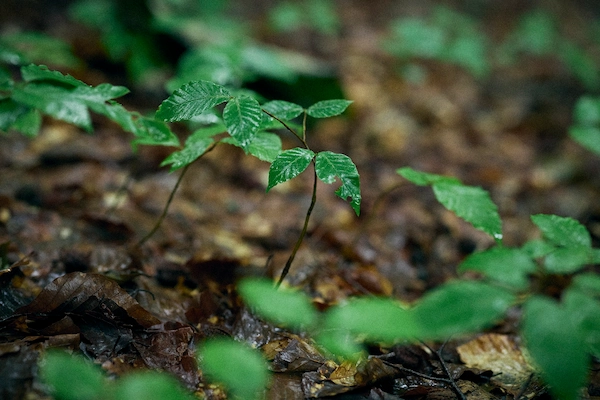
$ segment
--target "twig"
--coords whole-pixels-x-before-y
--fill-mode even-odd
[[[445,374],[449,377],[448,382],[452,387],[452,388],[461,400],[467,400],[466,397],[462,391],[458,386],[455,380],[452,376],[448,368],[446,363],[443,358],[442,353],[444,348],[450,339],[451,338],[447,338],[442,344],[437,351],[433,350],[430,346],[423,342],[420,342],[428,348],[435,354],[439,361]]]

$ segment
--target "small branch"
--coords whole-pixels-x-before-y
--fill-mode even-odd
[[[317,183],[317,179],[316,169],[314,169],[314,179],[312,196],[310,205],[307,211],[302,231],[295,245],[293,250],[288,259],[276,285],[276,288],[279,288],[281,284],[287,275],[289,271],[296,254],[300,247],[307,232],[308,228],[308,224],[313,210],[316,203]]]
[[[462,391],[458,386],[455,380],[452,376],[448,368],[446,363],[443,358],[442,353],[444,348],[448,342],[450,338],[448,338],[439,348],[436,352],[429,346],[423,342],[422,343],[426,346],[433,352],[435,353],[441,365],[444,372],[448,377],[448,382],[452,387],[452,388],[461,400],[467,400],[466,397]]]
[[[280,123],[290,132],[295,136],[299,138],[301,137],[285,122],[268,111],[264,109],[262,109],[262,111]]]
[[[137,242],[136,246],[140,247],[148,240],[153,236],[160,227],[168,212],[168,210],[178,188],[191,163],[186,165],[185,165],[174,187],[171,192],[161,215],[158,219],[152,230],[141,239]],[[209,152],[214,149],[219,142],[215,142],[203,153],[195,160],[199,159]]]

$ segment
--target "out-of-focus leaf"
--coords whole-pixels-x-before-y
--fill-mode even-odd
[[[12,128],[18,131],[27,136],[32,137],[36,136],[39,132],[41,127],[42,121],[42,117],[38,110],[30,109],[25,113],[20,115],[16,120],[12,126]]]
[[[156,118],[166,121],[175,121],[188,120],[196,116],[217,105],[227,101],[231,98],[229,91],[222,86],[208,81],[193,81],[184,85],[161,103],[156,113]]]
[[[180,145],[178,137],[170,130],[166,123],[153,119],[143,117],[135,120],[137,128],[136,133],[136,138],[133,143],[135,144],[152,145],[174,146],[175,147]]]
[[[281,100],[275,100],[266,103],[262,105],[262,108],[271,114],[280,119],[284,121],[292,120],[300,115],[304,111],[303,107],[296,104]]]
[[[588,364],[588,350],[581,327],[577,326],[571,310],[546,297],[538,296],[533,296],[525,302],[522,323],[522,334],[529,354],[540,368],[542,377],[550,385],[550,389],[556,398],[568,400],[574,400],[579,398],[578,393],[586,380]]]
[[[236,396],[241,399],[248,400],[260,397],[269,379],[267,364],[258,350],[252,349],[243,344],[229,339],[223,338],[219,339],[210,339],[205,342],[199,352],[199,360],[203,372],[217,381],[222,383]]]
[[[0,131],[7,131],[13,125],[17,118],[29,110],[29,108],[23,105],[16,102],[9,98],[0,100]]]
[[[223,112],[223,119],[230,135],[236,139],[240,146],[247,154],[249,147],[257,133],[262,120],[263,112],[258,102],[253,98],[246,96],[242,96],[231,99],[227,104]]]
[[[268,186],[266,190],[268,191],[276,185],[287,181],[297,176],[307,168],[314,156],[314,152],[310,150],[301,148],[293,148],[282,152],[276,157],[271,166],[269,172]]]
[[[248,152],[262,161],[264,161],[272,163],[282,150],[282,143],[280,137],[275,134],[259,130],[248,147]],[[227,137],[222,140],[223,143],[228,143],[236,146],[241,147],[235,138],[231,137]]]
[[[184,390],[176,379],[169,375],[154,371],[141,373],[135,373],[129,374],[123,377],[117,382],[114,394],[114,400],[132,400],[136,399],[145,400],[191,400],[195,397]]]
[[[571,218],[553,215],[538,214],[530,216],[535,225],[537,225],[547,239],[558,246],[571,247],[584,247],[591,248],[591,238],[589,233],[585,227],[577,221]]]
[[[597,154],[600,154],[600,128],[593,126],[583,126],[578,125],[569,127],[569,133],[572,138],[581,145],[591,151]]]
[[[414,318],[420,329],[420,339],[444,339],[454,335],[477,331],[490,326],[500,318],[512,304],[516,296],[511,292],[486,283],[474,281],[454,281],[443,285],[426,294],[413,308]]]
[[[13,56],[6,61],[15,65],[32,62],[39,63],[48,63],[53,65],[72,68],[77,66],[80,62],[76,56],[74,56],[69,44],[62,40],[45,34],[40,32],[27,31],[25,32],[4,32],[0,41],[0,47],[12,52]]]
[[[91,110],[106,117],[119,125],[123,130],[134,134],[138,134],[138,129],[133,117],[138,115],[127,110],[120,104],[109,100],[108,102],[96,103],[90,103],[89,105]]]
[[[395,171],[401,176],[415,184],[421,186],[431,185],[435,183],[442,182],[447,182],[460,184],[461,183],[457,178],[424,172],[415,170],[409,167],[404,167]]]
[[[499,282],[504,283],[516,289],[522,289],[528,286],[528,274],[533,273],[536,269],[536,265],[529,255],[524,250],[499,247],[493,247],[491,249],[469,255],[459,266],[459,271],[471,270],[481,272],[487,277]]]
[[[317,315],[316,311],[312,305],[311,299],[304,293],[288,290],[279,290],[274,287],[273,282],[265,280],[247,279],[240,282],[238,288],[246,303],[261,316],[273,322],[293,328],[306,328],[315,325],[317,319]]]
[[[542,257],[546,255],[555,250],[555,246],[554,246],[546,241],[541,239],[533,240],[528,241],[522,246],[522,250],[526,252],[530,257],[534,259]]]
[[[594,273],[588,272],[589,273],[584,273],[574,276],[571,285],[571,287],[575,288],[589,294],[593,296],[600,296],[600,276]]]
[[[63,351],[55,350],[50,350],[44,357],[40,366],[40,372],[43,379],[52,389],[53,394],[57,399],[66,400],[89,400],[107,398],[106,381],[100,368],[87,361],[80,356],[70,355]]]
[[[356,166],[348,156],[341,154],[328,151],[324,151],[317,154],[315,160],[315,167],[318,178],[324,182],[330,184],[339,178],[342,184],[336,191],[336,195],[346,201],[349,199],[351,206],[358,216],[360,212],[361,197],[360,190],[360,178]]]
[[[569,312],[575,326],[579,328],[587,345],[589,346],[589,351],[596,356],[600,355],[600,301],[599,301],[578,288],[571,287],[564,292],[562,298],[565,309]]]
[[[352,102],[352,101],[340,99],[334,100],[328,100],[320,101],[314,104],[307,109],[308,115],[314,118],[326,118],[342,114]]]
[[[583,246],[579,246],[575,247],[570,247],[558,248],[545,256],[544,265],[548,272],[558,274],[565,274],[574,272],[580,269],[584,266],[591,263],[592,257],[591,259],[592,253],[590,248]]]
[[[30,65],[21,67],[21,74],[24,81],[29,82],[39,80],[44,80],[57,82],[73,86],[88,86],[83,82],[69,75],[64,75],[58,71],[50,70],[47,66],[30,64]]]

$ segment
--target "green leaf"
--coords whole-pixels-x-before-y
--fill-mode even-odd
[[[540,296],[533,296],[524,304],[524,313],[522,319],[522,334],[529,354],[541,370],[541,375],[548,384],[553,395],[562,400],[575,400],[579,398],[578,393],[586,380],[589,359],[583,330],[576,324],[576,319],[571,315],[571,311],[563,307],[556,302],[548,298]]]
[[[536,270],[536,265],[527,253],[520,249],[515,249],[500,247],[493,247],[492,249],[469,255],[458,267],[459,271],[463,271],[468,270],[481,272],[487,277],[498,282],[504,283],[516,289],[522,289],[528,287],[528,275],[532,273]]]
[[[397,301],[381,298],[358,298],[351,301],[347,304],[329,309],[325,315],[323,331],[333,330],[348,331],[355,335],[365,336],[367,341],[381,341],[392,343],[404,339],[414,339],[420,336],[420,327],[414,317],[412,310],[403,307]]]
[[[534,259],[543,257],[555,250],[555,246],[554,246],[546,241],[541,239],[537,239],[535,240],[531,240],[527,242],[522,246],[522,250],[526,252],[530,257]]]
[[[226,129],[223,125],[216,125],[218,126],[200,129],[196,131],[191,135],[188,138],[183,149],[172,153],[160,164],[163,166],[171,164],[171,172],[181,168],[193,162],[205,153],[206,151],[214,142],[213,136],[222,132]]]
[[[283,325],[294,329],[307,328],[315,325],[317,318],[317,313],[310,298],[304,293],[296,291],[280,289],[276,289],[271,281],[259,279],[247,279],[240,282],[238,289],[246,304],[254,310],[262,317],[275,323]]]
[[[572,287],[587,293],[592,296],[600,296],[600,276],[595,273],[589,272],[587,273],[583,273],[575,276],[572,281],[571,286]]]
[[[589,96],[583,96],[579,98],[575,105],[573,118],[576,124],[580,126],[595,126],[600,125],[600,98]]]
[[[345,328],[327,328],[322,330],[316,335],[315,339],[318,344],[328,350],[328,351],[345,359],[358,359],[365,355],[364,347],[359,343],[357,335],[351,333]]]
[[[438,201],[448,209],[452,211],[458,216],[470,223],[476,228],[490,235],[497,240],[502,240],[501,222],[496,205],[492,201],[488,192],[479,187],[467,186],[451,182],[438,182],[433,184],[433,191]]]
[[[576,327],[581,331],[585,341],[589,347],[589,351],[596,356],[600,355],[600,302],[585,292],[572,286],[564,292],[562,297],[565,310],[568,312]]]
[[[589,233],[585,227],[577,221],[571,218],[552,215],[539,214],[530,216],[533,222],[542,232],[544,237],[556,245],[567,247],[586,247],[591,248],[591,238]]]
[[[432,184],[440,182],[447,182],[460,184],[461,183],[457,178],[439,175],[415,170],[409,167],[404,167],[396,170],[397,173],[413,183],[420,186],[432,185]]]
[[[8,131],[10,127],[14,124],[18,117],[27,112],[30,108],[16,102],[9,98],[6,99],[0,100],[0,130],[4,131]]]
[[[76,87],[81,86],[88,86],[83,82],[69,75],[65,75],[57,71],[49,70],[48,66],[30,64],[30,65],[21,67],[21,74],[24,81],[28,82],[45,80],[43,81],[52,81]]]
[[[92,130],[91,119],[86,104],[72,94],[72,90],[67,88],[44,82],[33,82],[21,88],[17,88],[13,91],[12,98],[18,102],[37,109],[48,115],[80,127],[88,131]]]
[[[253,98],[246,96],[242,96],[231,99],[227,104],[223,112],[223,119],[230,135],[236,139],[242,149],[247,153],[250,145],[254,138],[258,130],[262,120],[262,110],[258,102]]]
[[[80,356],[70,355],[63,351],[55,350],[49,350],[43,358],[40,364],[40,372],[43,379],[52,389],[54,396],[62,400],[78,400],[101,399],[106,397],[105,389],[106,381],[100,368]]]
[[[590,248],[582,246],[575,247],[569,247],[556,249],[547,255],[544,261],[545,268],[548,272],[558,274],[566,274],[575,272],[584,266],[591,263],[591,258],[592,254]]]
[[[231,96],[228,91],[224,87],[208,81],[193,81],[184,85],[179,89],[175,90],[171,96],[161,103],[156,113],[156,118],[166,121],[175,121],[188,120],[219,104],[229,100]]]
[[[209,339],[203,345],[199,354],[201,367],[203,372],[217,381],[221,382],[235,395],[241,399],[248,400],[260,397],[269,379],[267,364],[258,350],[252,349],[241,343],[225,338]]]
[[[280,137],[277,135],[269,132],[259,131],[253,139],[248,148],[248,152],[262,161],[272,163],[282,150],[282,143]],[[230,144],[241,147],[235,138],[231,137],[227,137],[221,141]]]
[[[92,105],[96,103],[103,103],[108,100],[120,97],[131,92],[126,87],[120,86],[114,86],[107,83],[103,83],[95,87],[87,86],[79,86],[74,89],[72,93],[72,96],[82,100],[88,105]]]
[[[416,305],[413,310],[415,317],[414,317],[420,328],[420,339],[445,339],[453,335],[478,331],[490,326],[500,318],[514,302],[516,296],[509,291],[486,283],[473,281],[455,281],[444,284],[425,295]]]
[[[335,191],[336,195],[346,201],[350,198],[350,203],[356,214],[360,214],[361,195],[360,192],[360,178],[356,166],[349,157],[343,154],[335,153],[328,151],[324,151],[316,154],[315,164],[316,172],[319,179],[328,184],[334,183],[337,177],[341,180],[341,186]]]
[[[268,185],[266,190],[267,192],[276,185],[287,181],[297,176],[306,169],[315,155],[311,150],[300,148],[294,148],[281,152],[272,163],[269,172]]]
[[[569,127],[569,134],[574,141],[578,142],[582,146],[587,149],[597,154],[600,154],[600,128],[595,126],[583,126],[577,125]]]
[[[138,134],[138,128],[133,117],[138,114],[127,110],[119,103],[110,100],[106,103],[90,103],[89,106],[93,111],[106,117],[119,125],[123,130],[134,134]]]
[[[352,102],[347,100],[325,100],[316,103],[311,106],[307,109],[307,114],[314,118],[325,118],[334,116],[342,114],[346,109]]]
[[[175,134],[170,130],[166,123],[153,119],[142,117],[135,121],[137,127],[136,132],[137,134],[133,144],[153,145],[173,146],[175,147],[179,146],[179,140]]]
[[[130,400],[134,399],[153,400],[191,400],[195,398],[186,391],[185,391],[179,382],[173,377],[164,373],[153,371],[127,374],[118,380],[114,398],[116,400]]]
[[[12,126],[12,128],[21,133],[27,136],[32,137],[36,136],[39,132],[41,128],[42,122],[42,117],[39,111],[34,109],[30,109],[25,113],[20,115],[17,119]]]
[[[296,104],[281,100],[275,100],[266,103],[262,105],[263,109],[281,120],[286,121],[292,120],[300,115],[304,111],[303,107]]]

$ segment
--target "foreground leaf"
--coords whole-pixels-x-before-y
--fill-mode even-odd
[[[488,250],[469,255],[459,266],[459,271],[463,271],[468,270],[481,272],[486,276],[498,282],[504,283],[516,289],[522,289],[527,287],[529,283],[527,277],[536,270],[536,264],[524,250],[499,247],[495,247]]]
[[[343,154],[335,153],[328,151],[324,151],[316,154],[315,165],[316,172],[319,179],[328,184],[335,182],[338,177],[342,183],[335,193],[341,198],[346,201],[350,198],[350,203],[356,214],[360,214],[361,195],[360,192],[360,178],[356,166],[349,157]]]
[[[222,383],[235,395],[241,399],[247,400],[258,398],[268,382],[269,376],[267,365],[259,351],[250,348],[243,344],[229,339],[222,338],[207,340],[202,347],[198,357],[203,372],[217,381]]]
[[[307,114],[314,118],[326,118],[338,115],[343,113],[352,102],[347,100],[339,99],[334,100],[326,100],[318,102],[311,106],[307,110]]]
[[[271,165],[269,172],[268,185],[266,190],[267,192],[276,185],[287,181],[297,176],[307,168],[314,156],[314,152],[310,150],[301,148],[293,148],[282,152],[277,156]]]
[[[228,90],[222,86],[208,81],[193,81],[184,85],[179,89],[175,90],[171,96],[161,103],[156,113],[156,118],[166,121],[174,121],[189,120],[211,108],[226,101],[231,97]]]
[[[40,366],[40,372],[43,379],[52,389],[54,396],[62,400],[78,400],[101,399],[106,397],[105,385],[107,383],[100,368],[80,356],[70,355],[63,351],[55,350],[50,350],[45,355]]]
[[[175,146],[173,147],[179,146],[179,139],[169,128],[166,123],[154,119],[146,118],[140,118],[135,121],[136,125],[136,139],[132,142],[135,144],[152,145]]]
[[[534,296],[525,303],[522,326],[522,334],[531,357],[540,368],[542,377],[550,385],[550,389],[556,398],[564,400],[574,400],[579,398],[578,391],[585,383],[589,359],[587,353],[587,348],[582,331],[574,322],[570,311],[548,297]]]
[[[140,373],[131,373],[126,375],[118,380],[115,391],[115,400],[191,400],[196,398],[185,391],[177,380],[172,376],[154,371],[149,371]]]
[[[275,323],[284,325],[284,326],[298,329],[313,326],[317,320],[317,315],[316,311],[312,305],[311,299],[304,293],[290,290],[276,289],[271,281],[252,279],[247,279],[239,283],[239,291],[248,306],[255,310],[260,316]]]
[[[65,75],[57,71],[50,70],[47,66],[31,64],[26,66],[21,67],[21,73],[23,80],[27,82],[44,80],[51,81],[73,86],[88,86],[83,82],[69,75]]]
[[[556,245],[567,247],[584,247],[591,248],[591,238],[589,233],[585,227],[577,221],[571,218],[554,215],[538,214],[530,217],[534,223],[542,232],[544,237]]]
[[[515,299],[515,295],[508,291],[486,283],[474,281],[454,281],[443,285],[426,294],[417,304],[414,308],[415,320],[419,325],[421,334],[419,338],[424,340],[429,339],[445,339],[453,335],[474,332],[490,326],[504,315]]]
[[[257,133],[262,120],[263,113],[259,103],[253,98],[246,96],[242,96],[233,99],[228,102],[223,112],[223,119],[230,135],[236,139],[242,149],[247,153],[250,145]]]

